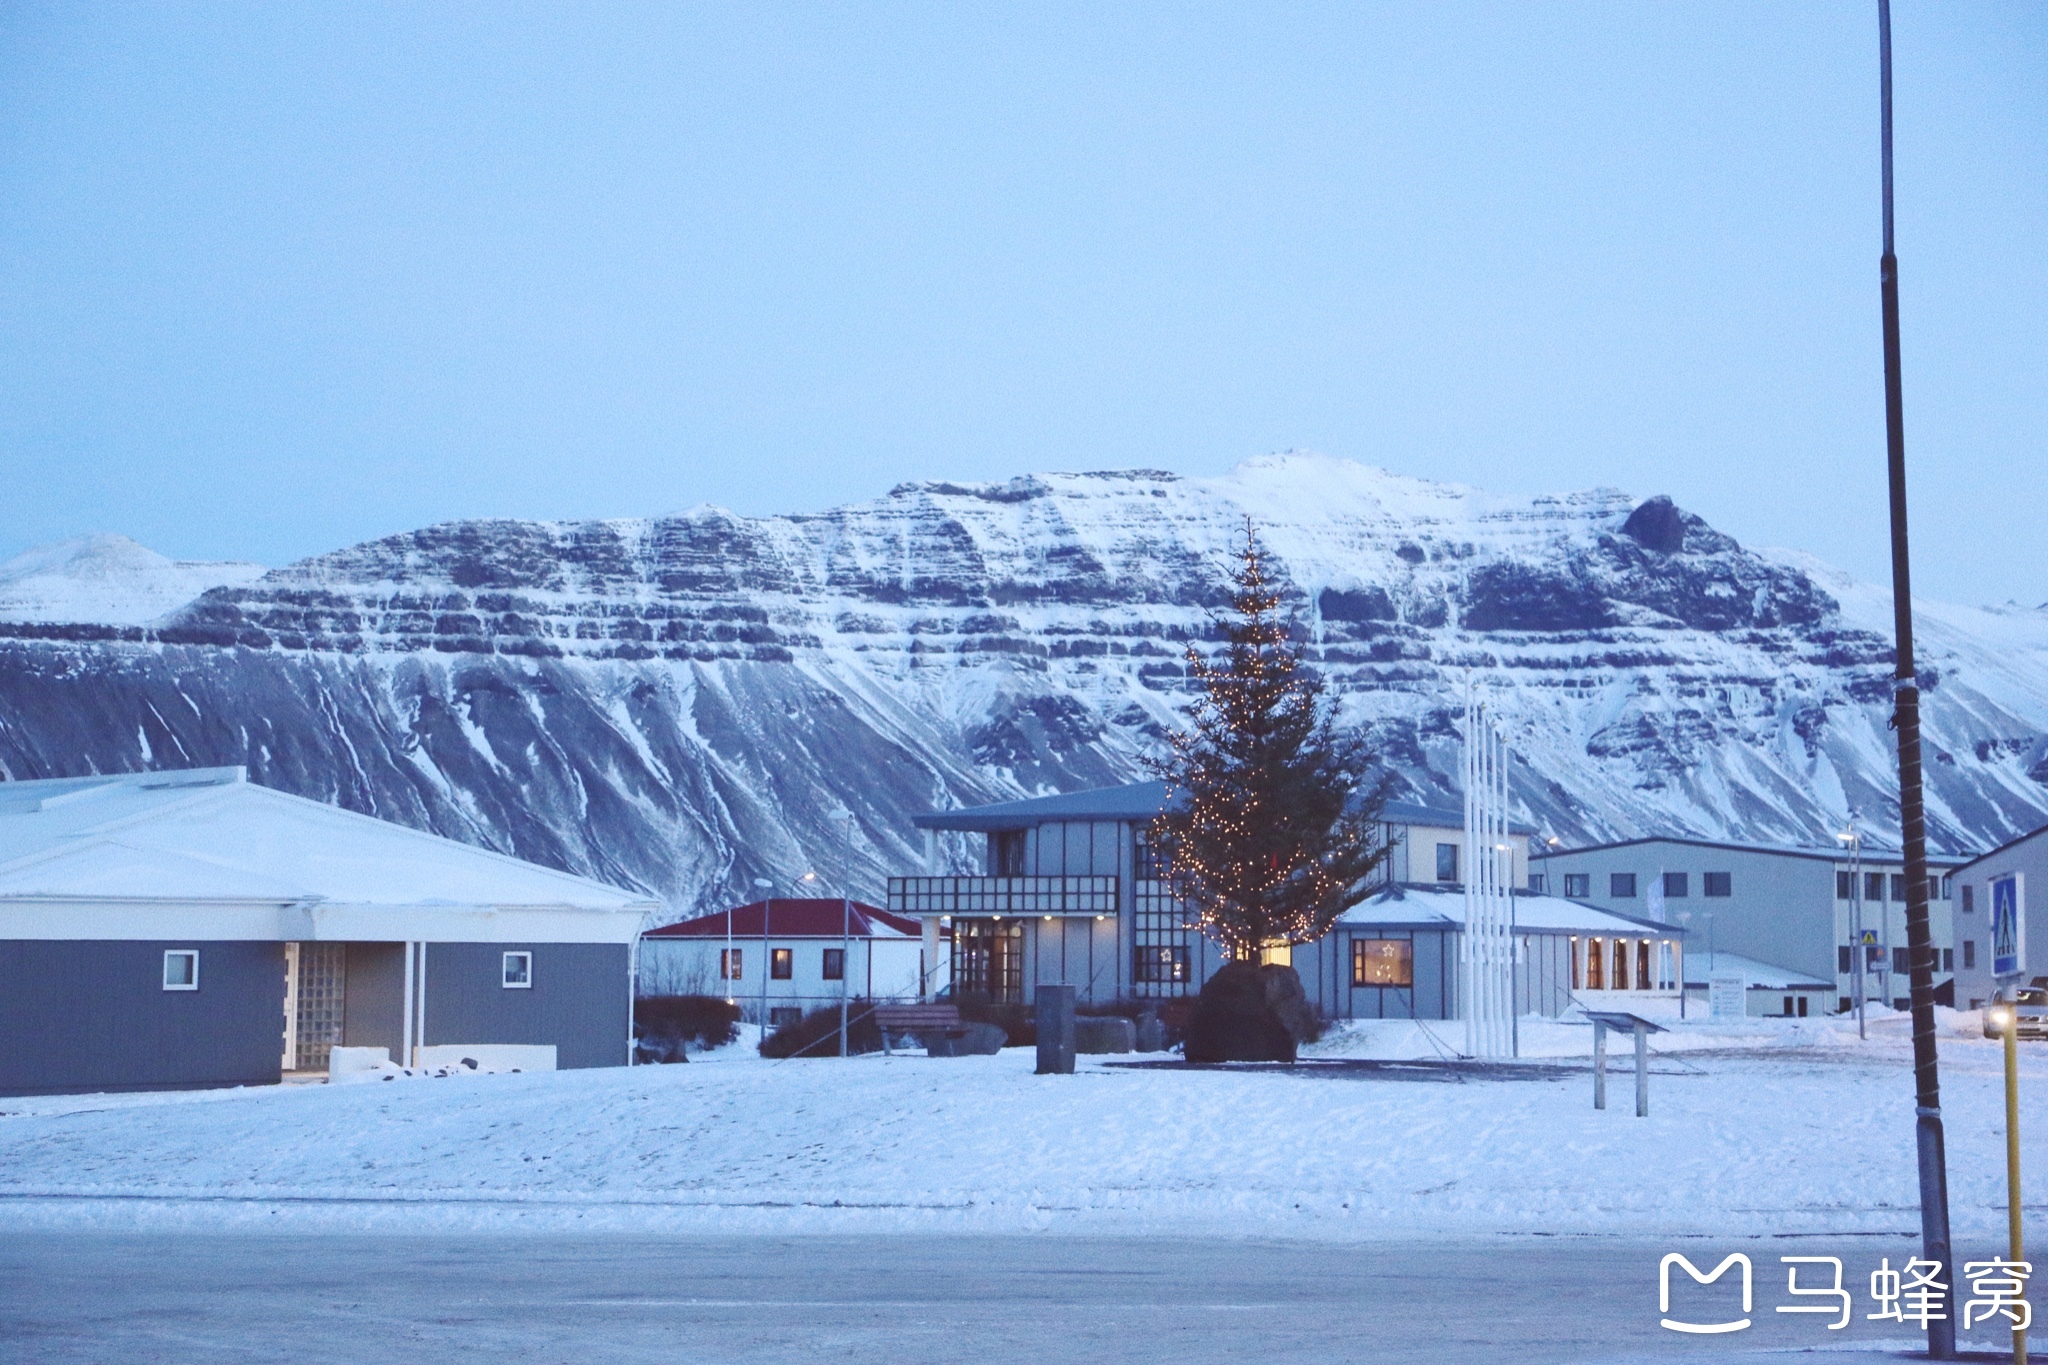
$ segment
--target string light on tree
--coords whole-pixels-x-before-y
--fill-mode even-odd
[[[1325,704],[1322,679],[1304,662],[1255,528],[1249,519],[1233,571],[1230,607],[1215,623],[1225,646],[1213,660],[1194,644],[1185,653],[1188,675],[1197,689],[1188,729],[1171,735],[1172,754],[1154,765],[1168,787],[1167,807],[1150,828],[1172,888],[1231,959],[1256,961],[1267,947],[1310,943],[1324,936],[1341,912],[1359,901],[1390,850],[1377,834],[1385,783],[1368,783],[1374,764],[1361,738],[1336,731],[1334,707]]]

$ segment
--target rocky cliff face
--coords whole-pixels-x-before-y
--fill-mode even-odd
[[[908,484],[875,501],[807,516],[744,519],[713,508],[662,519],[572,523],[462,521],[354,547],[216,589],[147,626],[111,619],[0,622],[0,767],[8,776],[242,762],[259,781],[661,894],[680,913],[720,905],[763,875],[789,889],[806,869],[870,893],[923,855],[907,817],[924,809],[1128,780],[1184,704],[1183,650],[1206,644],[1232,542],[1251,517],[1287,572],[1300,629],[1351,724],[1367,727],[1412,797],[1455,802],[1455,713],[1467,682],[1493,698],[1517,754],[1513,794],[1523,819],[1570,842],[1654,831],[1824,844],[1854,808],[1879,841],[1896,818],[1888,719],[1888,606],[1881,594],[1795,555],[1752,553],[1661,497],[1642,502],[1614,491],[1509,499],[1311,456],[1274,456],[1210,481],[1149,472],[1032,476],[992,485]],[[2048,613],[1922,606],[1932,837],[1946,852],[1984,845],[2048,820]]]

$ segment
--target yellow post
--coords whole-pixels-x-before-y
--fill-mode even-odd
[[[2020,1180],[2020,1153],[2018,1127],[2017,1038],[2017,1008],[2008,1006],[2003,1034],[2005,1081],[2006,1137],[2009,1198],[2009,1225],[2010,1261],[2023,1261],[2022,1211]],[[2027,1353],[2025,1329],[2016,1327],[2013,1332],[2013,1365],[2026,1365]]]

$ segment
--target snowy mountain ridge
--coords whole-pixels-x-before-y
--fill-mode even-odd
[[[1249,516],[1285,571],[1304,639],[1350,724],[1364,726],[1414,798],[1456,801],[1454,711],[1467,680],[1494,699],[1518,758],[1512,789],[1520,818],[1571,842],[1655,832],[1824,844],[1854,810],[1875,843],[1894,825],[1887,595],[1791,551],[1752,552],[1669,502],[1609,490],[1520,498],[1398,475],[1327,457],[1291,454],[1252,460],[1213,480],[1143,470],[1033,475],[991,484],[907,483],[878,499],[810,514],[747,518],[710,506],[663,518],[581,522],[463,521],[369,542],[220,587],[150,626],[0,627],[0,688],[21,719],[0,724],[0,769],[12,776],[189,762],[249,762],[257,779],[661,894],[680,911],[719,904],[762,874],[786,883],[812,866],[867,890],[918,861],[907,818],[919,810],[1131,779],[1185,704],[1184,648],[1208,641],[1230,554]],[[1981,847],[2048,820],[2048,613],[1920,604],[1933,840],[1944,851]]]

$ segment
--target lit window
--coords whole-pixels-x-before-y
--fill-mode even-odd
[[[167,991],[196,991],[198,987],[198,950],[167,950],[164,954],[162,988]]]
[[[1188,981],[1188,949],[1183,945],[1145,945],[1135,949],[1133,972],[1134,981],[1145,984],[1176,984]]]
[[[720,978],[729,981],[739,980],[742,976],[744,949],[727,949],[720,952]]]
[[[1610,897],[1618,899],[1633,899],[1636,895],[1636,875],[1632,873],[1611,873],[1610,878]]]
[[[1380,940],[1354,939],[1352,943],[1352,986],[1385,986],[1408,987],[1413,985],[1412,942],[1404,940]]]
[[[770,965],[771,977],[776,980],[790,980],[793,976],[793,950],[788,948],[776,948],[771,950]]]
[[[1458,856],[1460,847],[1454,843],[1439,843],[1435,845],[1436,855],[1436,880],[1440,882],[1455,882],[1459,880]]]
[[[1710,872],[1703,873],[1703,895],[1710,898],[1726,898],[1731,896],[1732,875],[1728,872]]]
[[[1580,873],[1566,873],[1563,879],[1565,896],[1569,898],[1586,898],[1590,896],[1590,874]]]
[[[845,975],[845,950],[837,948],[825,948],[822,953],[821,978],[828,981],[844,980]]]
[[[532,953],[527,951],[508,951],[503,954],[503,987],[524,989],[532,987]]]
[[[1588,941],[1586,988],[1592,990],[1605,989],[1605,973],[1604,969],[1603,940],[1599,938],[1593,938]]]

